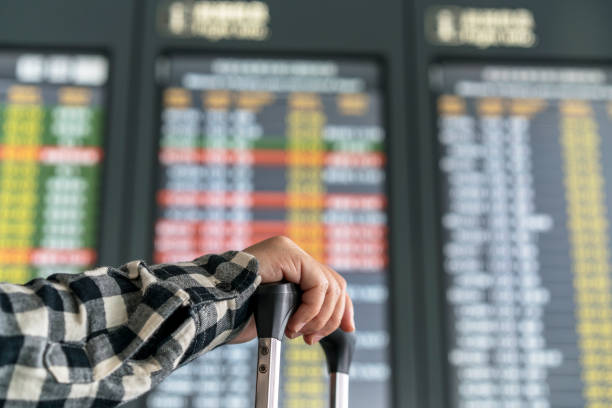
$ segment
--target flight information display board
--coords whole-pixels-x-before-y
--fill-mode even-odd
[[[388,256],[385,179],[386,160],[380,70],[374,62],[356,60],[316,60],[221,58],[176,55],[159,59],[157,70],[161,91],[161,127],[154,251],[154,262],[168,262],[193,259],[202,254],[244,248],[257,241],[276,235],[287,235],[316,258],[329,264],[346,277],[354,303],[358,330],[357,350],[351,373],[351,407],[386,407],[390,405],[390,383],[387,268]],[[147,407],[252,407],[255,391],[256,343],[224,347],[177,371],[146,398]],[[327,407],[327,375],[320,346],[311,347],[298,340],[286,342],[284,347],[280,404],[285,408]]]
[[[22,283],[32,278],[58,272],[78,272],[93,264],[97,258],[99,192],[102,172],[104,107],[106,95],[105,86],[108,75],[108,61],[102,55],[61,53],[23,53],[8,51],[0,53],[0,281]]]
[[[437,97],[443,267],[445,286],[449,406],[466,407],[597,407],[612,406],[612,279],[610,275],[610,209],[612,205],[612,109],[612,69],[543,66],[499,66],[451,63],[436,65],[431,72],[432,87]]]

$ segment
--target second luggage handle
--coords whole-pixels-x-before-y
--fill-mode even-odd
[[[300,304],[301,291],[297,285],[292,283],[261,284],[255,295],[255,320],[258,336],[258,357],[255,408],[278,408],[278,403],[280,367],[281,343],[288,320]],[[330,377],[330,408],[348,408],[348,374],[355,346],[355,336],[351,333],[345,333],[340,328],[321,340],[320,343],[325,353]]]

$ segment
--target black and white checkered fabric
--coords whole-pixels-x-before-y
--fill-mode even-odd
[[[57,274],[45,279],[36,279],[24,285],[0,284],[0,407],[110,407],[137,397],[161,381],[179,366],[232,339],[246,323],[251,312],[249,299],[261,280],[257,273],[257,260],[245,252],[228,252],[221,255],[208,255],[191,262],[148,266],[141,261],[135,261],[118,268],[103,267],[77,275]]]

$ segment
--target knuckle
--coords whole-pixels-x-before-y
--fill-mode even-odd
[[[279,235],[272,238],[274,241],[274,243],[283,246],[288,246],[294,243],[293,242],[289,237],[283,235]]]
[[[342,293],[343,292],[341,287],[339,283],[338,285],[338,282],[334,282],[331,286],[331,288],[330,288],[333,292],[333,294],[337,297],[339,297]]]
[[[329,288],[330,283],[329,282],[324,276],[321,276],[319,279],[318,285],[319,289],[323,294],[327,293],[327,291]]]
[[[347,289],[347,282],[345,278],[341,276],[339,278],[339,283],[342,293],[345,293]]]

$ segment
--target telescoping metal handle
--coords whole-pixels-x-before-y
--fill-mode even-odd
[[[325,353],[330,377],[330,408],[348,408],[349,394],[349,371],[354,352],[356,339],[354,333],[347,333],[339,329],[319,341]]]
[[[297,285],[290,283],[261,284],[255,295],[255,320],[258,336],[258,355],[255,408],[278,408],[281,343],[288,320],[300,303],[301,291]],[[330,408],[348,408],[349,371],[355,347],[355,337],[353,333],[345,333],[339,329],[319,341],[325,353],[330,377]]]
[[[297,285],[290,283],[276,283],[274,284],[263,284],[258,287],[255,296],[255,306],[254,313],[258,336],[258,354],[255,408],[278,408],[278,402],[280,367],[281,343],[288,320],[299,304],[301,293]]]

